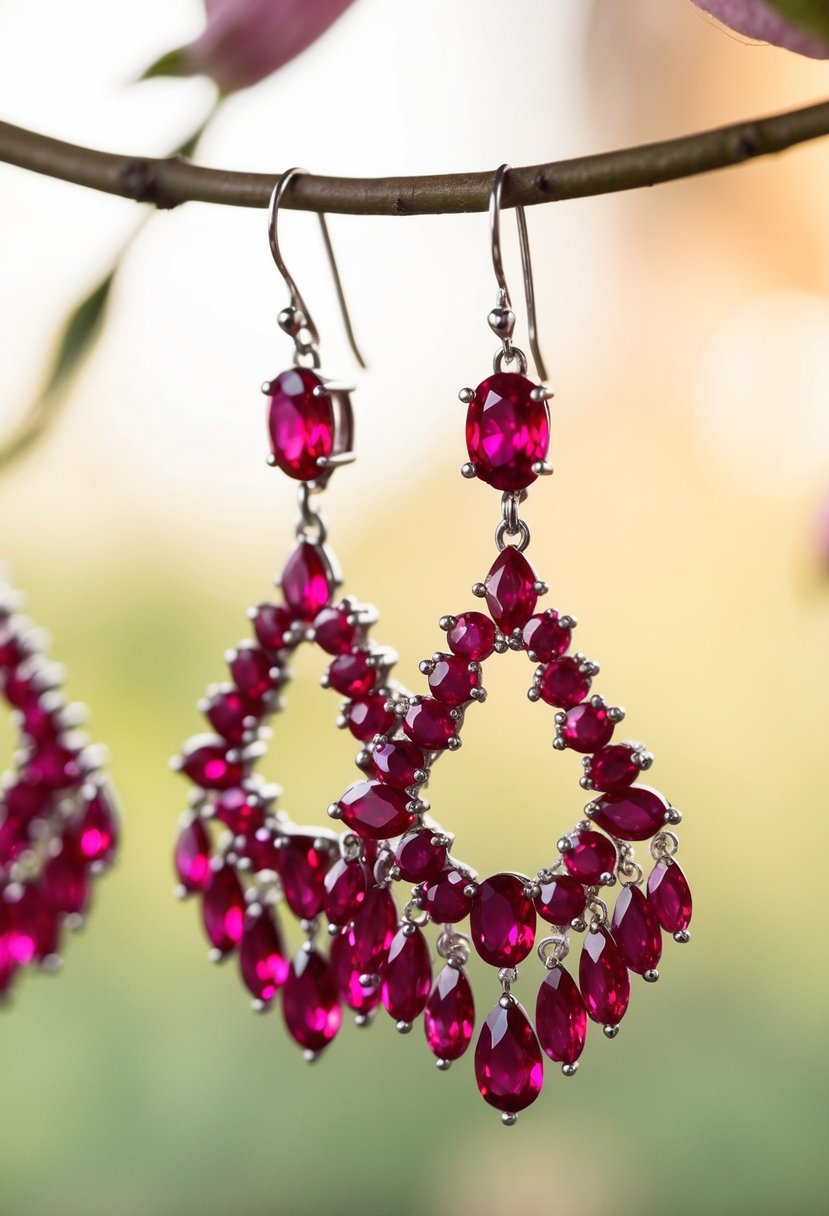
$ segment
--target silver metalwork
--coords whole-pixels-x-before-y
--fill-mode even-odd
[[[540,959],[546,969],[551,970],[563,962],[569,953],[569,941],[566,929],[552,934],[542,939],[537,946],[537,952]]]
[[[494,358],[494,371],[499,372],[503,363],[517,361],[522,374],[526,372],[526,359],[523,353],[512,345],[511,338],[515,320],[504,270],[500,234],[501,201],[504,179],[512,166],[505,163],[496,170],[489,198],[489,213],[492,260],[498,288],[496,307],[489,313],[488,324],[502,343],[502,348]],[[538,341],[534,286],[525,211],[521,205],[515,208],[518,231],[524,288],[528,322],[529,344],[540,380],[546,380],[547,374]]]

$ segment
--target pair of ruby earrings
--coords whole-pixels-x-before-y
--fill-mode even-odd
[[[174,847],[180,895],[197,897],[214,960],[237,956],[241,977],[260,1012],[279,1004],[288,1033],[312,1060],[337,1036],[346,1009],[365,1027],[381,1006],[404,1034],[421,1018],[427,1046],[442,1070],[464,1055],[476,1034],[475,1001],[465,967],[473,951],[494,971],[500,991],[477,1032],[473,1066],[480,1094],[511,1124],[542,1090],[544,1054],[568,1077],[576,1072],[590,1019],[612,1040],[629,1005],[632,974],[655,981],[665,933],[687,942],[692,898],[676,857],[679,813],[660,793],[638,780],[653,758],[639,742],[614,740],[625,713],[592,690],[599,667],[571,645],[576,618],[537,605],[548,590],[525,557],[531,533],[519,510],[532,483],[549,472],[549,389],[528,379],[526,356],[512,343],[515,322],[501,257],[500,218],[506,164],[495,175],[490,198],[491,247],[499,295],[488,323],[500,341],[491,376],[459,394],[467,408],[465,477],[480,479],[502,493],[496,557],[484,579],[471,588],[482,604],[441,618],[444,646],[419,666],[429,691],[412,694],[392,676],[397,654],[369,637],[378,615],[372,607],[339,595],[341,579],[315,499],[337,466],[354,459],[350,389],[319,374],[318,333],[280,253],[276,230],[280,201],[296,170],[285,173],[273,192],[269,216],[269,244],[292,298],[278,322],[295,343],[294,366],[265,385],[273,464],[300,483],[296,541],[278,581],[282,600],[262,603],[249,612],[254,636],[227,653],[228,680],[210,687],[201,706],[212,732],[191,739],[174,763],[195,786]],[[581,785],[591,799],[546,851],[536,875],[504,871],[482,878],[456,855],[454,835],[438,823],[424,794],[436,760],[460,746],[466,711],[486,699],[482,672],[493,655],[522,650],[534,665],[529,698],[555,710],[553,747],[582,755]],[[283,709],[293,653],[306,642],[324,654],[322,685],[342,697],[337,722],[357,739],[359,778],[331,802],[327,827],[296,825],[278,807],[278,790],[256,774],[266,723]],[[524,212],[516,208],[532,348],[540,378],[546,378],[536,339],[531,267]],[[513,991],[534,949],[542,969],[532,1019]],[[285,947],[281,921],[288,915],[298,919],[305,941],[292,960]],[[582,934],[577,981],[563,963]],[[647,840],[650,865],[636,859],[634,845]],[[619,889],[612,912],[606,895]]]

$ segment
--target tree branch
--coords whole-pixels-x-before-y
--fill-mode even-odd
[[[763,119],[751,120],[679,138],[601,154],[513,169],[504,185],[504,206],[533,205],[639,188],[729,167],[829,134],[829,101]],[[264,209],[277,176],[205,168],[178,157],[152,158],[118,155],[71,144],[0,122],[0,160],[38,173],[168,209],[190,200]],[[493,171],[433,176],[358,179],[300,175],[290,185],[282,205],[292,209],[363,215],[408,215],[486,211]]]

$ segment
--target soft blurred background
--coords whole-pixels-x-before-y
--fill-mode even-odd
[[[829,141],[734,170],[644,191],[534,209],[529,215],[543,345],[554,390],[554,478],[531,493],[532,556],[559,609],[579,615],[578,645],[603,665],[598,690],[627,708],[629,730],[657,753],[653,779],[685,813],[681,857],[698,902],[690,947],[667,946],[658,986],[634,985],[634,1006],[614,1044],[593,1033],[575,1081],[549,1067],[544,1094],[510,1131],[476,1095],[470,1054],[445,1076],[436,1070],[419,1031],[401,1039],[383,1014],[368,1033],[347,1025],[325,1059],[309,1070],[274,1016],[252,1017],[234,967],[210,968],[195,908],[172,901],[171,838],[187,792],[166,761],[201,721],[193,705],[207,682],[222,677],[224,648],[246,635],[245,607],[265,597],[292,538],[292,488],[268,468],[259,383],[289,362],[289,345],[274,324],[286,296],[268,254],[263,213],[195,204],[149,219],[118,274],[106,336],[75,381],[59,424],[0,481],[1,551],[70,676],[69,693],[90,705],[92,736],[106,742],[125,817],[123,853],[57,977],[24,975],[0,1026],[0,1212],[5,1216],[456,1213],[820,1214],[829,1208],[826,1132],[829,987],[820,903],[827,847],[825,773],[829,670],[829,575],[816,521],[829,486]],[[297,163],[334,175],[436,172],[547,160],[653,140],[816,100],[827,94],[827,66],[726,35],[685,0],[423,1],[409,6],[358,0],[317,45],[261,85],[228,100],[201,144],[202,163],[270,172]],[[491,564],[498,495],[457,475],[465,454],[457,389],[486,375],[494,345],[484,320],[494,298],[485,218],[477,215],[396,219],[334,217],[330,223],[356,327],[370,365],[355,396],[360,463],[336,475],[325,506],[349,591],[380,606],[378,637],[399,647],[404,681],[439,643],[438,616],[470,606],[469,587]],[[116,6],[97,0],[0,3],[0,113],[6,120],[111,151],[162,154],[191,133],[212,104],[206,80],[132,82],[150,61],[200,31],[198,0]],[[430,792],[436,815],[457,831],[459,854],[479,869],[539,867],[581,810],[577,757],[550,751],[550,715],[525,700],[531,666],[515,656],[490,670],[488,706],[470,716],[462,754],[438,768]],[[140,218],[137,205],[0,165],[0,413],[9,426],[37,390],[65,313],[102,275]],[[319,661],[305,655],[267,764],[297,822],[316,822],[350,779],[354,742],[333,730],[337,698],[318,690]],[[313,216],[284,216],[284,252],[322,328],[325,371],[353,375]],[[518,995],[532,1005],[537,977],[529,963]],[[517,253],[508,216],[508,273],[517,281]],[[476,975],[481,1014],[489,994]]]

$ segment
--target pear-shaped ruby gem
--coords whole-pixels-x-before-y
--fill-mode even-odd
[[[522,961],[532,950],[536,926],[536,910],[531,898],[525,892],[526,880],[515,875],[501,873],[486,879],[479,885],[470,914],[470,929],[472,940],[480,957],[486,962],[497,967],[512,967]]]
[[[410,740],[427,751],[439,751],[447,748],[458,730],[458,722],[453,718],[450,708],[432,697],[412,699],[403,720],[403,730]]]
[[[282,835],[275,836],[274,831],[266,826],[262,826],[247,834],[241,844],[241,852],[243,856],[250,860],[252,869],[257,873],[265,871],[278,873],[282,863],[282,859],[279,845]],[[236,841],[236,847],[240,848],[240,842]]]
[[[614,792],[624,789],[631,785],[639,774],[640,768],[632,758],[636,753],[636,749],[630,744],[624,743],[606,746],[595,753],[590,759],[589,776],[594,788],[601,791]]]
[[[531,1105],[539,1095],[543,1081],[543,1066],[541,1049],[531,1024],[523,1008],[516,1001],[505,1008],[499,1004],[494,1007],[482,1027],[476,1047],[474,1060],[476,1081],[482,1097],[491,1105],[503,1112],[516,1113]]]
[[[6,905],[9,924],[7,943],[9,950],[17,964],[24,965],[33,960],[40,961],[58,954],[59,947],[61,916],[46,904],[40,883],[33,882],[24,884],[17,900]]]
[[[604,747],[612,738],[614,726],[605,707],[599,704],[594,705],[590,702],[584,702],[567,710],[560,731],[566,747],[581,753],[590,753]]]
[[[374,886],[368,890],[365,898],[346,931],[354,965],[362,973],[371,974],[380,972],[385,964],[391,943],[396,931],[398,918],[395,901],[388,889]]]
[[[53,911],[69,914],[83,914],[88,908],[91,896],[90,885],[85,871],[77,866],[71,855],[71,849],[65,847],[62,852],[51,858],[44,867],[41,876],[41,888],[45,902]]]
[[[325,896],[324,880],[332,861],[331,847],[326,841],[312,835],[292,834],[284,838],[280,849],[278,866],[285,900],[296,918],[310,920],[317,916],[322,909]]]
[[[364,650],[337,656],[329,666],[327,674],[329,686],[343,696],[351,698],[364,696],[372,690],[376,681],[377,671],[370,663],[370,654]]]
[[[363,742],[371,740],[374,736],[386,733],[395,721],[395,714],[387,708],[386,696],[381,695],[369,695],[352,701],[346,706],[343,712],[347,727],[353,736]]]
[[[283,572],[281,584],[286,603],[303,620],[311,622],[329,601],[334,590],[334,582],[330,565],[322,546],[308,541],[300,541],[287,561]]]
[[[651,837],[664,826],[669,803],[656,791],[644,785],[613,793],[605,794],[594,803],[597,812],[591,816],[596,823],[614,836],[626,840],[642,840]]]
[[[257,639],[260,645],[269,652],[275,652],[281,650],[285,644],[284,638],[294,621],[294,614],[290,608],[284,604],[277,605],[269,603],[264,603],[257,606],[250,614]]]
[[[333,938],[330,949],[329,964],[341,1000],[356,1013],[366,1015],[380,1003],[381,991],[379,977],[373,975],[369,976],[354,965],[352,953],[347,934],[343,933]],[[361,978],[370,981],[364,984],[360,982]]]
[[[459,615],[447,632],[447,642],[451,651],[456,655],[471,661],[483,661],[493,653],[496,639],[496,630],[492,621],[482,613],[471,611]]]
[[[565,969],[560,965],[549,970],[540,987],[536,1007],[536,1030],[542,1050],[554,1061],[563,1064],[574,1064],[581,1054],[586,1039],[587,1015],[584,1001],[573,979]]]
[[[380,744],[372,750],[369,767],[379,781],[402,790],[417,783],[417,773],[426,771],[426,763],[423,750],[410,741],[401,739]]]
[[[89,864],[93,862],[107,862],[113,857],[118,843],[118,818],[110,796],[103,788],[97,786],[83,807],[78,822],[73,830],[73,847],[79,864]]]
[[[368,882],[366,870],[360,859],[352,859],[338,858],[325,875],[323,909],[330,924],[337,925],[345,925],[355,915],[365,898]]]
[[[662,927],[669,933],[685,932],[690,924],[693,907],[690,887],[682,870],[676,861],[671,858],[664,858],[657,862],[648,879],[648,897]]]
[[[263,825],[264,813],[261,801],[256,795],[242,788],[231,788],[218,794],[213,804],[213,816],[224,824],[236,836],[245,836],[253,834]]]
[[[229,954],[241,943],[244,924],[245,902],[243,890],[233,866],[223,864],[219,869],[212,871],[209,883],[203,895],[202,912],[205,931],[212,946],[222,954]]]
[[[589,930],[585,937],[579,963],[579,985],[589,1017],[594,1021],[603,1025],[615,1025],[620,1021],[627,1009],[630,995],[630,982],[628,972],[617,946],[608,930],[601,926],[595,930]]]
[[[289,961],[279,927],[274,914],[266,905],[251,909],[246,913],[239,953],[240,968],[243,981],[255,999],[266,1004],[272,1001],[278,990],[286,981],[289,968]]]
[[[26,779],[33,784],[38,784],[54,791],[60,791],[79,784],[83,777],[83,771],[77,752],[55,741],[40,747],[28,762],[26,768]]]
[[[297,367],[283,372],[268,385],[267,392],[269,397],[268,426],[274,463],[289,476],[297,480],[312,481],[322,476],[323,470],[317,462],[329,458],[335,451],[336,424],[332,396],[319,391],[324,387],[320,378],[312,369]]]
[[[447,843],[440,843],[441,839],[431,828],[415,828],[406,833],[398,843],[395,853],[395,861],[401,876],[406,882],[417,883],[438,876],[445,867],[447,852]]]
[[[494,623],[508,636],[514,629],[522,629],[535,610],[538,594],[535,589],[536,575],[526,558],[516,547],[508,546],[497,557],[484,581],[487,606]]]
[[[545,460],[549,449],[550,429],[549,411],[546,401],[533,399],[532,393],[536,386],[526,377],[515,372],[497,372],[479,384],[467,411],[466,438],[468,454],[480,479],[500,490],[513,491],[525,488],[533,483],[538,475],[533,469],[534,464]]]
[[[414,823],[415,815],[408,809],[410,800],[405,792],[377,781],[357,782],[349,788],[338,803],[344,823],[360,837],[377,840],[399,836]]]
[[[538,691],[542,699],[549,705],[564,709],[569,709],[581,702],[588,694],[591,684],[591,677],[583,671],[581,663],[573,657],[563,657],[554,660],[547,665],[538,679]]]
[[[252,643],[244,642],[233,652],[229,662],[230,673],[236,687],[241,694],[256,703],[260,702],[270,691],[278,687],[280,681],[277,672],[272,676],[272,660],[264,650]]]
[[[570,626],[561,624],[557,611],[550,609],[545,612],[532,616],[523,628],[522,635],[523,645],[529,656],[535,662],[546,663],[565,654],[571,642],[572,631]]]
[[[618,858],[615,847],[602,833],[586,830],[573,834],[570,838],[571,846],[563,855],[564,864],[569,874],[579,882],[588,885],[600,885],[604,875],[613,876]]]
[[[337,988],[329,967],[322,955],[314,948],[301,948],[291,964],[282,992],[282,1005],[284,1021],[288,1032],[301,1047],[313,1053],[321,1051],[335,1036],[341,1026],[342,1014]]]
[[[566,926],[574,919],[580,917],[586,905],[586,892],[581,882],[569,875],[555,874],[548,879],[539,880],[539,894],[535,900],[535,905],[540,916],[553,925]]]
[[[635,885],[625,885],[616,899],[611,925],[612,934],[624,962],[629,969],[639,974],[655,969],[660,959],[662,951],[662,936],[656,912],[641,889]]]
[[[357,637],[358,627],[356,623],[349,619],[349,613],[342,607],[329,606],[322,609],[313,620],[314,638],[317,645],[326,652],[333,655],[345,654],[351,649]]]
[[[469,700],[473,689],[480,685],[480,674],[475,670],[470,670],[470,664],[466,659],[453,655],[442,654],[436,660],[428,678],[430,690],[435,698],[451,708],[459,706]]]
[[[202,707],[209,722],[215,731],[231,744],[239,744],[258,724],[258,714],[262,710],[233,686],[225,685],[211,694]]]
[[[448,866],[438,877],[423,884],[420,897],[420,905],[436,923],[456,923],[466,918],[472,909],[474,895],[467,893],[466,889],[470,881],[469,877],[461,871]]]
[[[413,1022],[423,1011],[430,994],[432,979],[431,959],[428,944],[421,930],[416,925],[405,925],[398,930],[389,946],[388,959],[383,970],[381,997],[383,1005],[393,1019],[407,1023]]]
[[[211,881],[212,873],[210,866],[211,841],[201,819],[195,818],[181,828],[175,846],[174,861],[177,877],[183,889],[188,893],[204,892]]]
[[[228,743],[217,736],[206,734],[200,734],[192,738],[185,744],[181,759],[181,769],[192,781],[203,789],[220,790],[239,785],[243,777],[243,767],[240,761],[228,759]]]
[[[474,1002],[470,985],[462,968],[448,963],[440,972],[425,1007],[424,1016],[424,1029],[429,1048],[439,1060],[451,1061],[460,1058],[465,1052],[471,1040],[475,1019]]]

